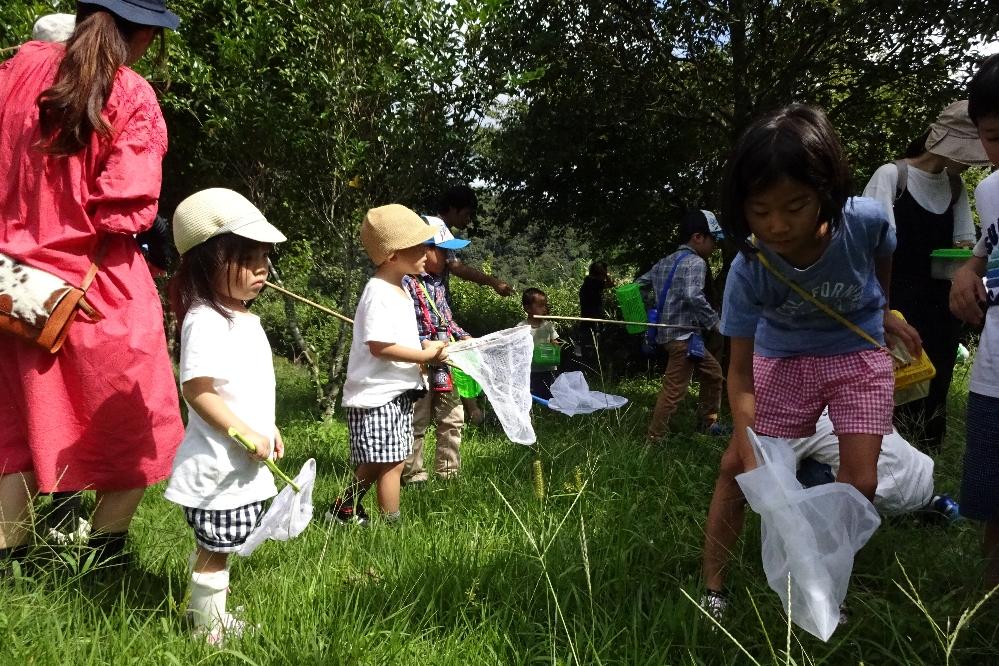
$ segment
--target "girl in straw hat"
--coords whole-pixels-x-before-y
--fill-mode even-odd
[[[228,554],[239,549],[257,525],[263,511],[263,502],[277,493],[271,472],[259,462],[273,456],[280,458],[285,450],[275,422],[275,381],[271,350],[259,319],[247,309],[262,289],[269,270],[268,257],[273,244],[286,239],[247,199],[228,189],[208,189],[190,196],[177,207],[173,220],[175,244],[182,257],[170,286],[171,305],[177,317],[181,342],[180,379],[183,396],[190,409],[186,434],[175,459],[165,498],[182,506],[198,544],[193,557],[188,611],[197,632],[212,644],[220,644],[227,634],[239,633],[247,626],[226,611],[229,584]],[[256,448],[252,454],[228,438],[232,427]]]

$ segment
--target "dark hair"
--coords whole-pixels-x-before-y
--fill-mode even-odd
[[[438,203],[437,211],[442,213],[452,209],[459,210],[470,208],[474,211],[477,209],[477,197],[474,191],[466,185],[457,185],[451,187],[443,194]]]
[[[681,218],[679,225],[681,242],[685,242],[691,239],[694,234],[710,235],[710,229],[707,219],[704,214],[700,209],[692,209],[686,211]]]
[[[608,271],[608,267],[606,262],[600,261],[595,261],[590,264],[588,271],[588,275],[595,277],[602,276],[606,276]]]
[[[924,133],[910,143],[906,148],[902,157],[910,159],[919,157],[927,152],[925,145],[931,130],[927,129]]]
[[[786,178],[816,189],[820,199],[820,221],[828,221],[832,230],[839,226],[850,189],[849,165],[835,130],[825,113],[817,107],[795,104],[771,112],[758,119],[742,134],[726,165],[721,194],[721,224],[726,236],[734,241],[743,253],[754,252],[747,240],[751,233],[744,212],[744,202],[748,197],[765,190]]]
[[[547,298],[547,294],[540,289],[532,287],[524,290],[522,294],[522,306],[526,308],[528,306],[538,297],[543,297]]]
[[[999,54],[993,54],[984,60],[970,82],[968,90],[968,114],[973,123],[977,126],[980,120],[988,116],[999,116]]]
[[[107,10],[90,4],[79,4],[75,30],[68,41],[53,84],[39,94],[37,100],[42,140],[39,148],[52,155],[73,155],[86,146],[95,132],[102,137],[109,137],[111,129],[102,113],[111,93],[118,69],[126,63],[130,54],[130,40],[135,33],[145,27],[124,20]],[[163,50],[162,28],[157,28]]]
[[[209,239],[195,246],[182,255],[176,272],[169,282],[168,291],[171,309],[177,320],[177,331],[178,341],[184,317],[195,302],[200,301],[206,304],[228,320],[232,321],[232,315],[217,299],[214,285],[217,277],[224,271],[229,275],[236,268],[247,263],[253,251],[263,245],[270,245],[231,233],[225,233]]]

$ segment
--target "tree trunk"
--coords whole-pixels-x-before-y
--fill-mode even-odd
[[[323,418],[330,418],[335,412],[336,399],[340,394],[343,383],[342,379],[346,362],[348,357],[351,338],[348,334],[348,327],[341,322],[335,343],[331,346],[328,358],[328,380],[325,388]],[[349,313],[355,308],[355,287],[357,280],[356,250],[353,237],[346,233],[341,235],[344,263],[345,279],[340,307],[340,312]]]
[[[315,351],[304,338],[297,320],[297,316],[293,299],[287,296],[283,296],[287,325],[296,346],[300,351],[309,369],[315,391],[317,405],[322,411],[324,395],[320,369],[314,357]],[[284,284],[275,266],[268,261],[272,278],[277,285],[284,288]]]

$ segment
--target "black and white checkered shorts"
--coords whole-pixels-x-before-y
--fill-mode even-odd
[[[347,408],[347,416],[350,450],[350,465],[355,466],[365,463],[391,463],[404,461],[412,452],[413,426],[413,407],[414,401],[412,392],[405,392],[386,404],[375,408]]]
[[[263,502],[259,501],[248,505],[226,510],[206,510],[188,507],[184,507],[185,516],[188,523],[194,530],[197,544],[208,551],[227,553],[238,550],[257,526],[263,513]]]

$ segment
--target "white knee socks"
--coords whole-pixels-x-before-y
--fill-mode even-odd
[[[199,572],[191,572],[191,591],[188,612],[198,628],[204,627],[210,630],[225,624],[227,616],[226,607],[230,575],[228,569],[216,572],[205,573]]]

